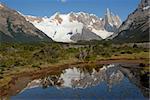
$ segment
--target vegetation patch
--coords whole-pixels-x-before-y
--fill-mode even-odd
[[[118,45],[111,44],[110,42],[96,42],[93,44],[74,44],[54,43],[37,43],[32,44],[14,43],[2,43],[0,46],[0,81],[5,80],[4,84],[7,80],[8,83],[6,76],[10,75],[11,74],[30,71],[32,69],[37,70],[41,69],[45,67],[58,65],[68,64],[78,62],[91,62],[104,60],[117,59],[132,59],[130,60],[137,59],[146,59],[144,63],[145,65],[149,64],[149,55],[149,51],[148,49],[139,47],[135,45],[134,46]],[[149,69],[145,66],[143,71]]]

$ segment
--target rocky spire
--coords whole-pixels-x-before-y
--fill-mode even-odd
[[[106,13],[107,16],[110,16],[111,14],[111,12],[109,8],[107,8]]]
[[[105,16],[106,20],[108,23],[112,23],[112,16],[111,12],[109,8],[107,8]]]
[[[104,19],[105,29],[110,32],[116,32],[118,27],[121,25],[121,21],[119,17],[119,16],[113,14],[109,8],[107,8]]]

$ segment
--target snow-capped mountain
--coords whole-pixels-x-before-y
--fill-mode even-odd
[[[118,27],[121,25],[121,21],[119,17],[112,14],[108,8],[107,10],[104,18],[100,18],[93,14],[90,14],[82,12],[75,13],[73,12],[67,14],[55,13],[53,16],[49,17],[45,17],[41,18],[33,16],[25,16],[26,20],[30,22],[36,27],[50,37],[55,41],[62,42],[76,42],[80,40],[99,40],[104,39],[108,37],[117,31]]]

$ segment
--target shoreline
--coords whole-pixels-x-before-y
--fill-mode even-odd
[[[100,60],[88,62],[76,62],[65,64],[45,66],[41,66],[43,67],[37,69],[33,68],[30,69],[30,71],[24,71],[16,73],[12,73],[8,75],[4,76],[4,78],[9,77],[10,79],[10,80],[5,82],[5,84],[1,85],[0,88],[0,96],[5,96],[7,93],[6,92],[9,88],[11,85],[15,84],[15,81],[22,78],[22,79],[26,77],[30,77],[31,78],[30,80],[36,79],[42,76],[46,76],[52,74],[56,74],[67,68],[71,68],[77,66],[83,67],[88,66],[89,68],[89,66],[94,68],[94,66],[101,65],[115,63],[119,63],[117,64],[122,63],[122,64],[124,63],[133,65],[132,64],[136,65],[134,64],[137,64],[138,65],[146,60],[150,60],[148,59],[108,59],[106,60]],[[2,79],[0,83],[3,83],[4,79],[3,82]],[[102,66],[98,66],[100,67]]]
[[[146,58],[144,59],[105,59],[93,61],[85,61],[81,62],[83,61],[74,62],[62,64],[57,63],[59,64],[49,65],[43,65],[39,68],[32,68],[31,67],[30,72],[26,71],[20,72],[14,74],[10,74],[7,76],[14,75],[19,75],[27,73],[25,74],[29,73],[27,74],[29,75],[37,72],[34,72],[35,70],[39,72],[42,71],[46,70],[47,72],[48,68],[50,70],[54,70],[56,67],[56,69],[59,68],[61,70],[65,68],[70,68],[67,66],[76,66],[74,65],[78,66],[76,65],[84,66],[89,65],[87,66],[94,65],[104,64],[119,63],[117,62],[122,63],[127,63],[138,64],[142,63],[147,60],[150,60]],[[34,73],[31,73],[32,72]]]

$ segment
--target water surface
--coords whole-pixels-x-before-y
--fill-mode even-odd
[[[61,70],[56,73],[46,73],[35,75],[30,74],[32,75],[19,76],[13,79],[9,86],[9,89],[2,92],[2,93],[6,95],[0,98],[9,98],[12,100],[43,100],[56,99],[54,100],[72,99],[77,100],[75,99],[88,100],[107,100],[111,99],[117,100],[115,99],[132,100],[144,100],[148,97],[146,95],[150,92],[146,90],[142,83],[139,76],[139,72],[135,69],[133,65],[128,68],[124,67],[118,63],[114,63],[112,64],[93,66],[70,66],[66,69]],[[127,65],[129,64],[124,64]]]
[[[130,100],[128,99],[137,100],[141,100],[146,99],[143,95],[142,91],[141,90],[138,86],[134,84],[135,80],[134,81],[133,75],[130,70],[121,67],[120,65],[116,64],[112,64],[108,65],[105,65],[101,67],[94,67],[96,68],[83,67],[77,66],[79,67],[71,67],[67,69],[61,71],[61,73],[56,75],[50,75],[36,79],[32,80],[29,82],[27,84],[19,93],[12,96],[11,97],[12,100],[22,100],[20,99],[29,100],[38,100],[57,99],[77,99],[86,100],[88,99],[93,100],[98,99],[102,100],[109,99],[115,99],[113,100],[119,99]]]

